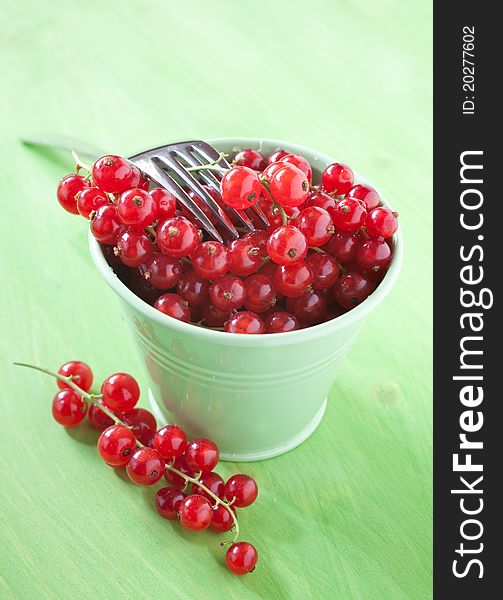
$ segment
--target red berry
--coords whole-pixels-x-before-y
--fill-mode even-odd
[[[309,163],[305,158],[300,155],[294,154],[287,154],[287,155],[278,160],[285,163],[292,164],[302,171],[307,178],[309,183],[311,183],[312,177],[312,171],[311,167]]]
[[[261,313],[273,307],[276,303],[276,291],[274,287],[272,279],[266,275],[260,273],[249,276],[245,281],[246,295],[245,303],[244,304],[246,309],[254,313]]]
[[[267,247],[269,256],[276,264],[283,265],[294,264],[303,260],[307,253],[308,247],[307,241],[304,235],[299,229],[292,225],[285,225],[277,228],[268,238]]]
[[[121,412],[125,412],[133,409],[138,401],[140,394],[140,390],[137,382],[131,375],[124,373],[117,373],[106,378],[101,387],[102,399],[105,405],[114,411]]]
[[[185,498],[180,505],[179,510],[179,517],[181,525],[185,528],[190,530],[197,531],[204,530],[210,526],[212,518],[212,507],[209,501],[202,496],[194,494]]]
[[[233,274],[241,276],[247,276],[256,272],[261,267],[261,259],[260,248],[254,244],[251,238],[245,238],[233,240],[228,246],[229,270]]]
[[[192,484],[192,493],[200,495],[207,498],[212,503],[214,503],[214,499],[200,486],[203,485],[219,498],[223,498],[225,491],[225,483],[221,476],[211,470],[210,472],[202,473],[198,481],[201,485]]]
[[[253,247],[259,248],[259,255],[263,258],[268,257],[267,250],[267,241],[269,236],[267,232],[261,230],[257,230],[245,235],[242,239],[252,243]],[[238,272],[234,274],[239,274]]]
[[[279,227],[283,225],[283,217],[278,207],[274,205],[270,205],[265,212],[266,217],[269,222],[269,226],[266,231],[269,235],[275,231]],[[287,207],[283,209],[287,217],[291,220],[297,218],[300,213],[299,209],[295,207],[291,208]]]
[[[351,263],[354,259],[357,246],[360,238],[358,233],[348,232],[336,231],[330,239],[326,247],[327,251],[334,256],[338,263],[345,265]]]
[[[151,190],[150,194],[157,207],[157,215],[159,219],[166,219],[174,216],[176,211],[177,203],[176,198],[167,190],[161,187],[158,187]]]
[[[298,330],[300,326],[298,319],[292,314],[285,311],[278,311],[270,314],[265,320],[266,333],[280,333]]]
[[[244,166],[252,169],[256,171],[261,171],[267,166],[267,162],[264,157],[259,151],[251,149],[244,149],[237,153],[234,159],[233,164],[239,166]]]
[[[157,427],[156,419],[150,411],[142,408],[135,408],[122,414],[120,418],[124,423],[130,427],[134,435],[139,442],[144,445],[149,445],[150,442],[156,431]]]
[[[124,467],[129,461],[136,446],[136,439],[133,434],[128,428],[121,425],[113,425],[103,431],[98,440],[97,447],[100,455],[106,464],[113,467]]]
[[[203,320],[205,324],[211,327],[223,327],[225,323],[229,317],[229,313],[226,311],[222,311],[218,309],[208,302],[208,303],[202,305],[201,309]]]
[[[93,380],[93,374],[91,368],[85,363],[81,361],[70,361],[63,364],[58,371],[59,374],[67,377],[71,377],[73,382],[83,390],[87,392],[91,388]],[[57,386],[61,389],[72,389],[67,383],[57,379]]]
[[[325,210],[333,217],[333,212],[338,202],[331,196],[323,192],[319,191],[317,192],[311,192],[308,197],[305,204],[305,208],[312,206],[316,206]]]
[[[150,186],[150,181],[147,175],[135,166],[133,164],[133,175],[131,179],[130,188],[138,188],[143,190],[148,191]]]
[[[178,259],[159,253],[155,253],[140,266],[140,273],[147,283],[156,289],[165,290],[172,288],[177,285],[183,273],[181,263]]]
[[[243,305],[246,295],[246,290],[245,285],[241,279],[233,275],[226,275],[213,282],[210,288],[210,299],[214,306],[220,310],[229,312],[239,308]]]
[[[165,463],[162,457],[155,449],[146,447],[137,449],[132,455],[126,467],[127,473],[130,479],[136,484],[144,486],[152,485],[161,479],[165,471]]]
[[[165,478],[167,482],[176,487],[183,487],[187,481],[183,477],[169,470],[170,469],[166,467]],[[195,472],[189,469],[186,464],[184,455],[176,458],[172,466],[187,476],[192,478],[195,476]]]
[[[178,520],[178,512],[181,504],[188,495],[180,489],[167,487],[163,487],[156,492],[155,499],[155,506],[158,513],[163,517],[170,520]]]
[[[157,230],[156,235],[158,245],[162,253],[178,258],[187,256],[195,250],[199,243],[199,237],[198,230],[190,221],[183,217],[172,217],[164,221]]]
[[[281,159],[289,154],[290,153],[285,150],[281,149],[278,149],[273,153],[269,156],[268,161],[267,159],[268,164],[273,164],[271,163],[279,162]]]
[[[329,213],[325,209],[315,206],[310,206],[301,211],[295,222],[297,227],[305,236],[310,247],[318,247],[323,245],[328,242],[335,230],[332,218]]]
[[[101,206],[108,204],[109,200],[105,193],[96,187],[85,187],[77,193],[76,198],[77,207],[78,211],[84,218],[89,219],[92,212],[97,210]]]
[[[196,274],[193,270],[189,270],[182,275],[177,285],[177,292],[179,296],[186,300],[191,308],[198,306],[206,302],[208,297],[210,284],[208,280],[203,278]]]
[[[262,191],[262,185],[256,172],[248,167],[240,166],[233,168],[226,172],[221,181],[221,191],[223,201],[229,206],[236,209],[244,209],[250,207],[258,201]]]
[[[340,277],[333,288],[333,292],[335,299],[341,307],[349,309],[353,308],[365,300],[372,291],[373,285],[369,279],[359,273],[353,272],[348,272]]]
[[[119,236],[114,252],[120,258],[121,262],[130,267],[138,267],[147,261],[153,253],[154,246],[150,238],[145,232],[132,229],[128,229]]]
[[[233,502],[233,506],[240,508],[246,507],[252,504],[258,496],[258,487],[254,479],[244,474],[237,474],[228,479],[225,485],[225,496],[229,502]]]
[[[384,240],[369,239],[364,241],[360,242],[356,251],[355,259],[357,264],[365,269],[369,269],[376,271],[388,266],[392,257],[392,253],[390,247]]]
[[[169,424],[157,431],[154,436],[153,441],[153,447],[168,461],[183,455],[187,446],[187,438],[185,432],[179,427],[175,425]]]
[[[96,239],[101,243],[107,245],[115,245],[121,229],[121,222],[119,219],[116,206],[113,204],[107,204],[98,208],[92,216],[90,226],[91,232]]]
[[[55,420],[60,424],[66,427],[73,427],[81,423],[85,417],[87,410],[87,404],[78,393],[71,389],[63,389],[58,391],[54,397],[52,405],[52,413]]]
[[[327,307],[327,302],[322,292],[314,290],[314,291],[306,293],[299,297],[287,299],[286,304],[287,311],[292,313],[304,324],[309,325],[313,325],[321,322],[325,314]]]
[[[95,162],[92,168],[92,174],[95,184],[101,189],[106,192],[117,194],[121,193],[132,187],[132,184],[136,174],[133,166],[128,161],[121,157],[112,155],[102,157]]]
[[[82,176],[74,174],[67,175],[60,180],[57,190],[57,197],[60,204],[67,212],[78,215],[79,213],[76,196],[85,188],[87,187],[87,183]]]
[[[322,174],[322,184],[324,189],[328,192],[336,192],[337,195],[342,195],[347,193],[353,185],[354,177],[352,170],[348,166],[341,163],[333,163],[326,168]]]
[[[354,232],[356,231],[365,224],[367,213],[361,202],[351,198],[347,198],[340,201],[335,208],[332,215],[334,223],[337,229],[347,232]]]
[[[297,207],[303,204],[306,200],[309,194],[309,183],[305,174],[298,168],[286,162],[283,167],[275,171],[270,182],[270,189],[272,197],[283,207]]]
[[[231,515],[230,511],[235,512],[232,507],[227,508],[220,504],[216,504],[218,505],[213,506],[212,521],[210,526],[212,530],[218,533],[226,532],[231,530],[234,525],[234,521]]]
[[[114,421],[94,403],[89,408],[88,415],[88,419],[91,426],[95,429],[102,431],[105,429],[114,425]],[[98,403],[102,404],[101,399]]]
[[[225,245],[219,242],[213,241],[207,241],[199,245],[191,255],[192,266],[195,272],[202,277],[206,279],[215,279],[224,275],[229,270],[229,254]]]
[[[314,278],[313,271],[306,262],[302,261],[293,265],[280,266],[276,269],[274,277],[274,284],[276,289],[286,297],[296,297],[302,295],[312,283]]]
[[[393,236],[398,227],[398,222],[396,214],[390,209],[386,207],[377,207],[370,212],[366,217],[365,226],[367,232],[370,237],[375,238],[381,237],[387,239]]]
[[[264,170],[262,174],[262,178],[266,179],[269,183],[271,182],[272,178],[277,171],[281,169],[285,166],[284,163],[277,161],[279,162],[270,162],[266,168]],[[271,197],[267,193],[266,198],[267,198]]]
[[[117,207],[119,217],[124,224],[135,229],[142,230],[146,227],[152,224],[157,217],[157,205],[149,192],[136,188],[126,190],[120,197]]]
[[[160,296],[154,303],[154,307],[161,312],[173,318],[186,322],[190,322],[191,318],[191,311],[188,302],[175,293],[167,293]]]
[[[258,552],[252,544],[245,542],[239,542],[231,545],[226,552],[226,563],[229,570],[233,573],[239,575],[243,575],[252,572],[255,568],[258,558]]]
[[[327,289],[332,287],[338,279],[340,273],[339,266],[335,258],[326,253],[315,253],[306,259],[307,264],[313,272],[313,289]]]
[[[365,204],[367,211],[370,211],[380,205],[380,199],[378,194],[376,190],[370,186],[359,184],[355,185],[346,193],[346,197],[353,198],[358,200],[362,200]]]
[[[226,321],[224,328],[226,332],[240,334],[260,334],[265,333],[265,326],[263,321],[256,313],[249,311],[244,311],[235,314],[230,317],[228,321]]]
[[[185,463],[190,470],[198,472],[200,471],[205,472],[212,471],[218,463],[219,457],[219,449],[213,441],[203,438],[199,438],[194,440],[188,444],[185,454]]]

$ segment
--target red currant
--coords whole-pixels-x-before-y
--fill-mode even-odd
[[[314,278],[313,271],[306,262],[302,261],[293,265],[280,266],[276,269],[274,277],[274,284],[276,289],[286,297],[294,297],[301,296],[312,283]]]
[[[271,163],[279,162],[281,159],[289,154],[290,153],[285,150],[281,149],[278,149],[273,153],[269,156],[268,161],[267,159],[268,164],[273,164]]]
[[[192,270],[188,270],[182,275],[177,285],[177,294],[186,300],[191,308],[198,306],[206,302],[208,297],[210,284],[208,280],[201,277]]]
[[[303,172],[307,178],[309,183],[311,183],[312,177],[312,169],[309,163],[305,158],[300,155],[294,154],[287,154],[287,155],[278,160],[285,163],[292,164]]]
[[[373,238],[382,238],[387,239],[393,236],[398,227],[398,222],[396,214],[390,209],[386,207],[377,207],[368,214],[365,223],[365,227],[369,236]]]
[[[132,183],[136,174],[133,166],[128,161],[121,157],[113,155],[108,155],[102,157],[95,162],[92,168],[92,174],[95,184],[101,189],[106,192],[117,194],[121,193],[132,187]]]
[[[256,272],[261,267],[261,256],[259,246],[255,246],[251,238],[245,238],[233,240],[228,246],[229,270],[233,274],[241,276],[247,276]]]
[[[213,441],[203,438],[199,438],[194,440],[188,444],[185,454],[185,460],[186,464],[189,469],[197,472],[200,471],[205,472],[212,471],[218,463],[219,459],[219,449]]]
[[[108,204],[109,200],[105,193],[96,187],[85,187],[77,193],[76,200],[78,212],[86,219],[90,219],[92,212],[97,210],[101,206]]]
[[[151,412],[143,408],[135,408],[122,414],[121,419],[131,430],[138,441],[145,446],[149,445],[156,431],[157,427],[156,419]]]
[[[210,526],[212,517],[212,506],[208,500],[202,496],[194,494],[185,498],[180,505],[179,510],[179,517],[181,525],[188,530],[198,531],[206,529]]]
[[[98,208],[91,218],[90,228],[93,235],[100,243],[107,245],[115,245],[122,226],[117,213],[117,207],[113,204],[107,204]]]
[[[237,474],[228,479],[225,485],[225,496],[229,502],[233,502],[233,507],[242,508],[249,506],[256,500],[258,493],[258,487],[254,479],[245,474]]]
[[[249,311],[242,311],[231,316],[229,320],[225,324],[224,328],[226,332],[240,334],[260,334],[265,333],[265,326],[263,321],[256,313]]]
[[[234,525],[234,521],[229,511],[235,512],[232,507],[227,508],[220,504],[216,504],[218,505],[213,506],[212,521],[210,526],[212,530],[218,533],[223,533],[231,530]]]
[[[286,162],[283,167],[275,171],[270,182],[270,191],[273,198],[283,207],[297,207],[303,204],[306,200],[309,194],[309,183],[305,174],[297,167]]]
[[[244,149],[237,153],[234,159],[233,164],[237,166],[244,166],[252,169],[256,171],[261,171],[267,166],[267,162],[264,157],[259,151],[251,149]]]
[[[247,310],[256,313],[260,313],[264,312],[276,304],[276,292],[271,278],[261,273],[257,273],[247,278],[245,282],[246,293],[245,306]]]
[[[147,261],[154,251],[154,246],[150,238],[145,232],[132,229],[128,229],[119,236],[117,241],[117,245],[114,250],[116,254],[125,265],[133,268],[138,267]]]
[[[305,204],[305,208],[312,206],[316,206],[325,210],[333,217],[333,212],[338,202],[331,196],[323,192],[318,191],[316,192],[311,192],[308,197]]]
[[[300,326],[298,319],[292,314],[285,311],[278,311],[270,314],[265,320],[266,333],[280,333],[298,330]]]
[[[225,491],[225,483],[221,476],[214,472],[210,471],[201,475],[198,481],[199,481],[200,485],[193,484],[191,493],[200,495],[207,498],[212,504],[215,500],[200,486],[203,485],[219,498],[223,498]]]
[[[133,175],[131,181],[130,188],[138,188],[143,190],[148,191],[150,186],[150,181],[148,177],[145,173],[141,171],[135,166],[133,166]]]
[[[57,197],[60,204],[67,212],[78,215],[79,213],[76,197],[81,191],[87,187],[87,183],[82,176],[74,174],[67,175],[60,180],[57,190]]]
[[[154,436],[153,441],[153,447],[168,461],[183,455],[187,446],[187,438],[185,432],[179,427],[175,425],[169,424],[157,431]]]
[[[161,187],[157,187],[150,191],[150,195],[156,204],[157,208],[157,215],[159,219],[166,219],[174,216],[177,208],[177,202],[175,197],[167,190]]]
[[[318,247],[323,245],[328,242],[335,230],[332,218],[326,210],[320,207],[315,206],[311,206],[302,210],[295,222],[297,227],[305,236],[310,247]]]
[[[328,192],[336,192],[337,195],[342,195],[347,193],[353,185],[354,179],[353,171],[346,165],[341,163],[333,163],[326,168],[322,174],[322,184],[324,189]]]
[[[198,230],[190,221],[183,217],[172,217],[164,221],[157,230],[156,234],[158,246],[163,253],[170,256],[179,258],[187,256],[195,250],[199,243],[199,237]]]
[[[355,199],[363,201],[368,212],[380,205],[380,199],[378,194],[376,190],[370,186],[359,184],[355,185],[346,193],[346,197]]]
[[[250,207],[258,201],[262,191],[262,185],[257,175],[256,171],[244,166],[239,166],[233,168],[226,172],[221,181],[221,191],[223,201],[229,206],[236,209],[244,209]]]
[[[113,425],[103,431],[98,440],[97,447],[101,457],[107,465],[114,467],[123,467],[127,465],[136,446],[136,439],[131,431],[127,427],[120,425]]]
[[[246,290],[245,285],[241,279],[233,275],[226,275],[213,282],[210,288],[210,298],[213,305],[220,310],[229,312],[239,308],[243,305],[246,295]]]
[[[308,248],[308,244],[305,236],[299,229],[292,225],[285,225],[277,228],[268,238],[267,247],[269,256],[274,262],[280,265],[286,265],[298,263],[303,260],[307,253]]]
[[[155,499],[155,506],[158,513],[163,517],[170,520],[178,520],[178,512],[182,503],[188,495],[180,489],[167,487],[163,487],[156,492]]]
[[[373,286],[370,280],[361,274],[354,272],[348,272],[340,277],[333,288],[333,292],[335,299],[340,306],[348,309],[353,308],[365,300],[372,291]]]
[[[270,205],[265,212],[266,217],[269,222],[269,227],[267,227],[267,232],[269,235],[275,231],[279,227],[283,225],[283,217],[280,210],[274,205]],[[300,213],[299,209],[295,207],[291,208],[287,207],[283,209],[286,216],[291,220],[296,219]]]
[[[88,416],[89,423],[92,428],[102,431],[110,426],[114,425],[114,421],[94,403],[89,407]],[[98,403],[102,404],[101,399]]]
[[[165,474],[165,478],[167,482],[176,487],[183,487],[187,481],[183,477],[171,471],[167,467]],[[172,466],[185,475],[192,478],[195,476],[195,472],[189,469],[186,464],[184,456],[178,456],[175,460]]]
[[[125,191],[121,196],[118,203],[118,213],[119,217],[124,224],[135,229],[142,230],[146,227],[152,224],[157,217],[157,205],[149,192],[136,188]]]
[[[191,318],[191,311],[188,302],[175,293],[167,293],[160,296],[154,303],[154,307],[161,312],[171,317],[184,322],[190,322]]]
[[[138,401],[140,394],[140,390],[137,381],[131,375],[124,373],[117,373],[106,378],[101,387],[102,399],[105,405],[114,411],[125,412],[133,409]]]
[[[336,231],[329,241],[326,247],[327,251],[335,257],[338,262],[343,265],[349,264],[353,261],[358,243],[360,238],[358,233]]]
[[[52,405],[52,413],[55,420],[60,424],[66,427],[73,427],[81,423],[85,417],[87,410],[87,404],[77,392],[72,389],[63,389],[58,391],[54,397]]]
[[[314,291],[306,293],[299,297],[287,299],[286,304],[287,311],[292,313],[304,324],[309,325],[313,325],[321,322],[325,314],[327,307],[327,302],[322,292],[315,290]]]
[[[154,253],[140,268],[140,272],[143,278],[153,287],[160,290],[166,290],[172,288],[177,285],[181,278],[183,273],[181,263],[178,259],[159,253]]]
[[[367,214],[366,210],[360,201],[351,198],[347,198],[340,201],[335,208],[332,215],[335,226],[340,230],[347,232],[354,232],[364,225]]]
[[[340,272],[339,266],[335,258],[326,253],[315,253],[306,259],[307,264],[313,272],[313,288],[318,290],[331,288],[338,279]]]
[[[355,259],[357,264],[365,269],[371,269],[375,271],[385,267],[390,263],[392,255],[390,247],[384,240],[369,239],[360,243],[356,251]]]
[[[225,245],[219,242],[213,241],[207,241],[198,246],[191,256],[192,265],[195,272],[202,277],[206,279],[215,279],[226,274],[229,268],[229,253]]]
[[[229,317],[229,313],[226,311],[222,311],[218,309],[208,302],[208,303],[202,305],[201,309],[203,320],[205,324],[211,327],[223,327],[225,323]]]
[[[71,377],[73,382],[83,390],[87,392],[91,388],[93,380],[93,374],[91,368],[85,363],[81,361],[70,361],[63,364],[58,371],[59,374],[67,377]],[[68,384],[60,380],[57,380],[57,384],[60,389],[73,389]]]
[[[252,572],[255,568],[258,559],[258,555],[257,551],[253,545],[247,542],[238,542],[231,545],[226,552],[226,563],[229,570],[233,573],[239,575],[243,575]]]
[[[152,485],[161,479],[165,471],[165,462],[161,455],[153,448],[144,447],[136,450],[132,455],[126,467],[127,473],[130,479],[136,484],[144,486]]]

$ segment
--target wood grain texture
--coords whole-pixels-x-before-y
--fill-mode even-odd
[[[68,2],[23,0],[2,3],[0,64],[3,82],[0,129],[1,200],[0,421],[3,441],[0,465],[0,598],[5,599],[241,599],[425,600],[431,596],[431,240],[431,5],[420,1],[364,0],[293,2],[169,2],[154,0]],[[57,427],[49,415],[54,384],[40,375],[14,369],[12,360],[23,360],[54,367],[71,357],[92,363],[98,379],[118,370],[142,373],[114,297],[95,271],[88,255],[84,222],[63,212],[55,200],[55,182],[71,167],[67,157],[53,152],[34,152],[18,143],[23,133],[62,132],[123,154],[170,141],[221,136],[262,136],[295,141],[341,158],[378,185],[400,213],[405,242],[404,270],[393,293],[366,323],[332,391],[326,416],[316,433],[295,452],[260,464],[222,464],[223,476],[246,468],[258,480],[261,492],[256,506],[241,512],[243,537],[258,546],[261,561],[254,575],[239,579],[226,572],[217,538],[210,533],[194,535],[158,518],[152,507],[153,490],[136,488],[100,463],[94,448],[96,435],[85,427],[70,432]]]

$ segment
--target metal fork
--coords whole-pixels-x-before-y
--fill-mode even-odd
[[[199,140],[166,145],[134,155],[128,159],[148,176],[155,183],[165,188],[200,221],[202,226],[208,234],[219,241],[223,241],[219,232],[198,204],[190,196],[184,187],[193,192],[211,212],[232,237],[239,238],[239,233],[231,221],[229,215],[237,217],[244,227],[251,231],[256,228],[245,210],[236,210],[228,207],[225,212],[208,192],[192,171],[188,170],[186,164],[190,168],[197,168],[209,163],[213,163],[227,170],[231,166],[214,147],[203,141]],[[203,183],[219,195],[221,174],[211,169],[197,169],[198,175]],[[253,211],[268,227],[269,223],[261,208],[256,205],[246,210]]]

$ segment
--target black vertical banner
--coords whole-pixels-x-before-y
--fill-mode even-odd
[[[500,303],[495,288],[503,273],[503,230],[501,223],[503,204],[503,151],[496,147],[496,139],[501,133],[501,30],[494,3],[466,1],[448,2],[438,0],[435,5],[434,40],[434,217],[435,221],[434,274],[434,442],[434,580],[435,598],[480,599],[499,597],[498,582],[503,574],[502,553],[499,545],[502,478],[503,419],[501,407],[503,403],[503,328],[499,312]]]

